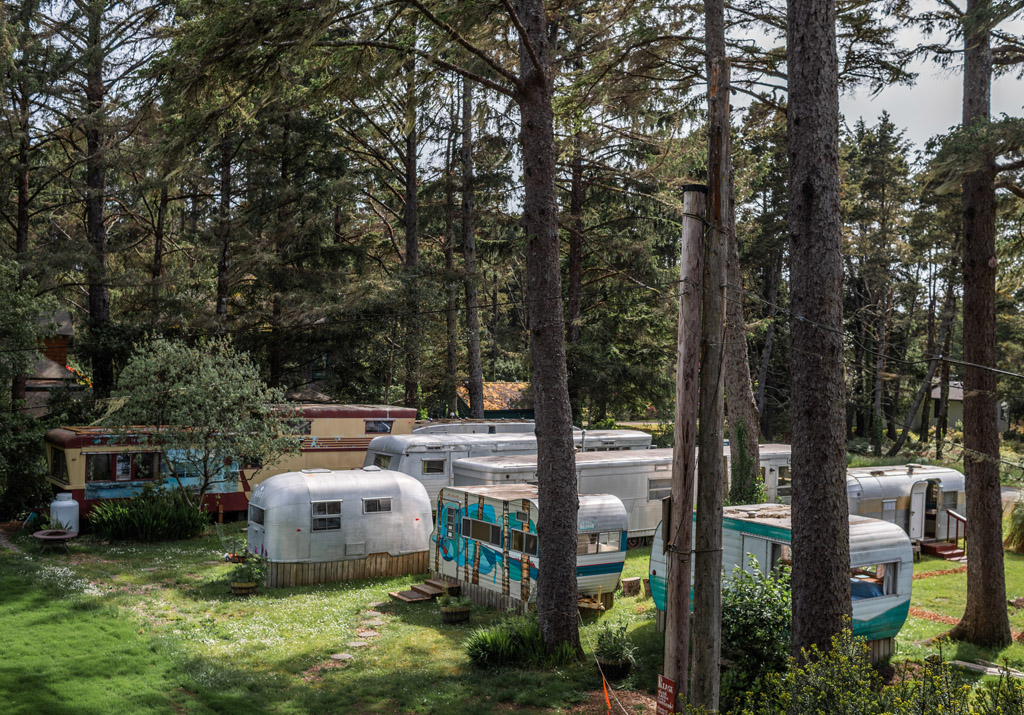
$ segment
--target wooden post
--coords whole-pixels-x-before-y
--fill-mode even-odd
[[[681,243],[675,421],[670,518],[662,525],[664,542],[669,553],[667,582],[664,674],[676,683],[676,711],[684,711],[688,689],[691,559],[692,535],[691,529],[694,495],[696,422],[703,259],[704,219],[707,187],[700,185],[691,185],[683,188],[683,226]]]

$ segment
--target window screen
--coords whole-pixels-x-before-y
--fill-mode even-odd
[[[463,518],[462,531],[463,536],[479,541],[492,544],[497,546],[501,546],[501,527],[477,519]]]
[[[958,506],[958,493],[955,491],[944,491],[942,494],[942,508],[948,510],[956,510]]]
[[[376,454],[373,460],[373,465],[377,467],[383,469],[388,469],[390,465],[392,458],[390,455]]]
[[[92,482],[97,481],[110,481],[112,478],[112,454],[86,454],[86,481]]]
[[[317,531],[340,530],[341,526],[341,501],[325,501],[321,502],[311,502],[312,520],[312,530]]]
[[[896,511],[897,499],[886,499],[882,501],[882,519],[894,523],[896,518]]]
[[[260,525],[264,525],[264,508],[251,504],[250,503],[248,511],[248,520],[253,523]]]
[[[615,552],[620,550],[620,536],[621,532],[604,532],[600,533],[586,533],[578,535],[577,555],[584,555],[611,552]]]
[[[659,501],[671,496],[671,478],[663,478],[659,479],[648,479],[648,501]]]
[[[387,434],[391,433],[392,421],[388,420],[365,420],[365,434]]]
[[[422,474],[444,474],[445,470],[445,460],[441,459],[439,460],[424,460],[422,463]]]
[[[537,535],[517,530],[511,530],[510,535],[510,550],[523,552],[534,556],[538,555]]]
[[[386,512],[391,512],[391,498],[371,498],[369,499],[363,499],[363,514]]]

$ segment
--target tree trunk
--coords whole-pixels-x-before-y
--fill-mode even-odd
[[[405,190],[404,224],[405,234],[405,258],[404,273],[406,300],[406,315],[405,338],[403,348],[405,360],[404,406],[419,408],[420,338],[418,268],[419,247],[418,240],[418,151],[415,60],[411,58],[405,63],[406,83],[406,114],[407,132],[405,138],[404,172]]]
[[[217,290],[215,311],[219,334],[226,334],[227,326],[228,300],[230,288],[231,250],[231,213],[232,167],[233,152],[230,137],[226,130],[221,140],[220,152],[219,205],[217,227],[217,235],[220,246],[220,254],[217,269]]]
[[[1007,613],[1002,541],[1002,505],[998,464],[999,444],[997,417],[997,398],[995,321],[995,282],[997,263],[995,248],[995,161],[987,157],[983,167],[965,176],[962,183],[964,296],[963,305],[964,396],[963,409],[967,523],[966,540],[968,553],[967,602],[963,619],[951,630],[952,637],[982,646],[999,648],[1012,642]],[[968,0],[964,22],[965,50],[963,112],[963,128],[989,121],[992,62],[988,25],[991,8],[990,0]]]
[[[941,460],[947,428],[950,369],[950,362],[945,358],[942,362],[940,378],[940,392],[938,413],[936,419],[936,460]],[[948,355],[951,349],[953,327],[947,334],[946,342],[943,348],[943,355]],[[954,310],[956,301],[954,296]]]
[[[457,383],[458,331],[458,284],[455,260],[456,233],[453,176],[453,138],[447,143],[445,194],[445,281],[447,297],[446,315],[446,370],[444,384],[443,402],[446,406],[444,417],[453,417],[457,415],[458,407]],[[452,122],[454,128],[455,116],[453,111]],[[472,337],[469,344],[472,352]]]
[[[841,630],[850,613],[848,506],[846,492],[843,308],[843,275],[838,160],[838,107],[835,8],[833,0],[790,0],[788,7],[788,39],[789,103],[787,113],[789,158],[789,210],[791,305],[791,387],[792,441],[793,655],[800,658],[802,649],[815,645],[827,650],[833,635]]]
[[[19,111],[19,122],[18,161],[16,169],[17,202],[16,209],[15,259],[19,261],[19,280],[27,275],[27,268],[24,262],[29,246],[30,210],[30,128],[29,121],[30,117],[29,96],[27,91],[22,91]],[[28,375],[20,374],[13,376],[11,388],[12,403],[22,403],[28,394],[26,390]]]
[[[731,482],[729,497],[732,502],[748,503],[748,499],[753,498],[761,478],[759,459],[759,415],[752,391],[743,304],[744,300],[743,278],[739,263],[738,240],[735,229],[734,182],[730,172],[729,184],[727,276],[728,282],[726,307],[725,364],[725,390],[730,426],[731,474],[726,476],[726,480]]]
[[[764,419],[766,404],[766,387],[769,367],[774,339],[778,289],[781,278],[782,257],[780,252],[773,255],[770,268],[768,297],[769,307],[768,325],[766,330],[765,341],[762,352],[758,378],[758,389],[756,403],[756,408],[762,422],[762,429],[764,429]]]
[[[521,117],[520,138],[523,160],[528,312],[537,444],[539,501],[543,505],[538,518],[539,557],[541,568],[538,581],[537,606],[544,643],[550,651],[564,642],[579,650],[576,574],[576,518],[578,503],[565,351],[561,287],[552,100],[553,86],[551,59],[554,32],[550,33],[543,0],[516,0],[515,9],[525,31],[520,37],[520,90],[518,99]]]
[[[872,394],[873,399],[872,422],[872,442],[875,457],[881,457],[884,418],[882,406],[883,386],[883,376],[889,341],[890,323],[893,302],[891,289],[887,298],[887,306],[885,316],[878,326],[878,337],[875,344],[882,346],[876,350],[876,358],[874,372],[874,380]]]
[[[573,153],[570,163],[569,233],[567,305],[567,328],[566,341],[569,346],[569,389],[574,421],[581,419],[580,389],[577,360],[572,348],[579,342],[581,331],[583,228],[583,168],[580,131],[573,135],[572,149]]]
[[[920,409],[922,417],[922,423],[925,427],[925,435],[927,431],[928,416],[931,405],[926,399],[931,390],[934,376],[940,361],[939,356],[931,353],[926,374],[907,413],[900,435],[889,451],[886,456],[893,457],[899,453],[908,435],[914,419]],[[945,344],[954,315],[953,307],[954,297],[952,285],[947,285],[947,291],[942,310],[942,317],[939,327],[938,344]],[[924,409],[920,407],[924,401]],[[934,336],[930,342],[934,342]]]
[[[86,96],[88,113],[84,124],[87,149],[86,164],[86,195],[85,199],[86,231],[91,253],[87,266],[89,322],[93,392],[99,398],[108,396],[113,384],[113,360],[106,333],[110,322],[110,298],[107,283],[107,237],[104,214],[106,197],[105,193],[106,163],[104,132],[105,128],[104,101],[106,92],[103,71],[104,62],[102,20],[104,6],[93,3],[89,7],[88,22]]]
[[[152,315],[155,320],[159,315],[159,309],[158,305],[161,295],[163,276],[163,261],[165,249],[165,233],[169,196],[166,184],[161,186],[158,206],[156,223],[154,233],[154,246],[151,272],[153,281],[151,291]]]
[[[468,386],[471,418],[484,419],[483,373],[481,352],[478,291],[477,252],[475,234],[474,173],[472,150],[472,109],[473,105],[472,84],[468,78],[463,78],[462,115],[462,142],[461,153],[463,177],[462,194],[462,247],[465,266],[465,278],[466,322],[468,345],[468,361],[469,365]]]
[[[684,190],[680,270],[680,293],[678,314],[674,436],[670,520],[663,527],[663,543],[673,556],[667,559],[668,571],[667,578],[664,671],[676,684],[676,701],[674,711],[685,712],[689,682],[690,600],[692,536],[698,395],[698,377],[703,269],[703,238],[707,188],[702,186],[686,186]]]
[[[707,0],[705,5],[707,93],[708,109],[708,162],[709,184],[707,207],[708,228],[703,269],[701,323],[699,393],[697,515],[695,541],[694,584],[693,654],[691,701],[709,712],[717,711],[720,685],[722,543],[722,510],[725,478],[722,460],[724,396],[724,368],[726,328],[725,304],[727,283],[727,258],[729,246],[731,185],[732,173],[730,135],[729,92],[730,73],[725,51],[724,0]]]

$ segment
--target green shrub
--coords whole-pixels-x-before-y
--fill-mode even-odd
[[[1004,542],[1005,547],[1017,553],[1024,553],[1024,498],[1015,503],[1010,516],[1007,532]]]
[[[635,656],[636,648],[631,642],[627,633],[627,626],[623,624],[617,627],[604,623],[598,633],[594,652],[601,661],[613,663],[622,662],[635,663]]]
[[[209,522],[208,513],[195,509],[181,488],[163,488],[147,484],[138,496],[127,499],[115,499],[105,500],[96,505],[89,516],[89,523],[98,535],[109,540],[149,542],[192,538],[201,534]]]
[[[481,668],[513,667],[517,668],[530,667],[539,668],[560,666],[577,659],[577,651],[570,645],[566,644],[549,654],[545,647],[539,625],[535,616],[517,616],[508,618],[494,625],[474,630],[466,641],[466,652],[472,664]]]
[[[262,555],[254,554],[249,554],[245,560],[237,564],[231,571],[229,575],[229,580],[233,583],[262,583],[266,576],[268,568],[267,560]]]
[[[761,572],[755,559],[751,559],[752,574],[738,567],[723,590],[722,601],[722,656],[732,664],[723,672],[720,691],[724,711],[729,711],[750,693],[760,693],[766,674],[783,672],[788,668],[792,625],[792,612],[789,568],[783,567],[767,577]]]

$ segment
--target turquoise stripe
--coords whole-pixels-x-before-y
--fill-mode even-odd
[[[611,563],[607,563],[578,566],[576,570],[577,576],[598,575],[616,573],[621,573],[624,563],[622,562],[615,562]]]

